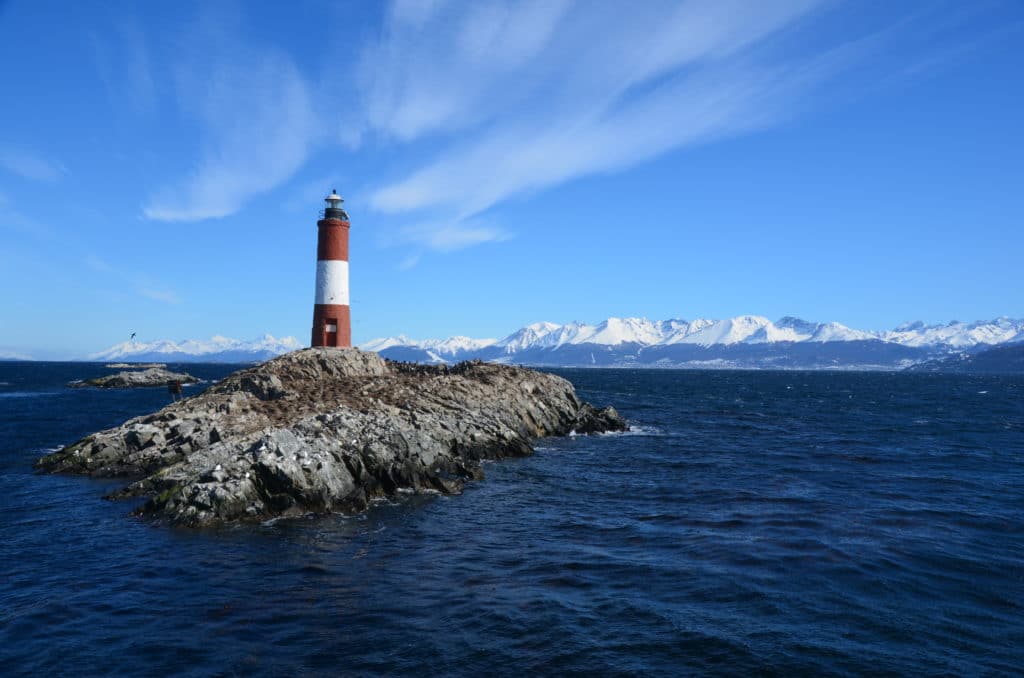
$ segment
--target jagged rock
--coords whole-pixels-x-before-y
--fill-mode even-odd
[[[94,434],[36,462],[39,470],[106,476],[135,476],[140,479],[113,493],[111,497],[147,496],[150,500],[138,511],[180,525],[201,526],[327,511],[355,512],[366,508],[373,499],[410,492],[459,493],[467,480],[482,478],[480,460],[532,454],[531,440],[543,436],[625,430],[627,425],[612,407],[599,410],[578,400],[570,382],[554,375],[475,361],[448,368],[386,362],[375,354],[352,349],[304,349],[233,374],[200,395],[176,402],[153,414],[132,419],[115,428]]]
[[[172,382],[189,383],[198,383],[198,379],[186,373],[176,373],[157,367],[148,369],[123,371],[112,375],[91,379],[68,382],[66,386],[72,388],[92,387],[105,388],[124,388],[165,386]]]
[[[579,434],[587,434],[619,430],[618,425],[622,418],[614,407],[609,406],[599,410],[587,403],[583,403],[578,411],[576,423],[574,430]]]
[[[249,374],[242,378],[240,382],[240,388],[244,391],[251,393],[261,400],[271,400],[284,397],[286,392],[280,378],[274,375]]]
[[[160,429],[152,425],[141,425],[130,430],[124,437],[125,442],[130,449],[141,450],[153,443],[154,439],[160,436]]]

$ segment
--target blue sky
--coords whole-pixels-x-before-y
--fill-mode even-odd
[[[611,315],[668,318],[792,315],[879,330],[913,319],[935,322],[1024,315],[1024,51],[1024,6],[1019,2],[845,2],[806,0],[641,3],[543,0],[539,2],[56,3],[0,1],[0,348],[45,357],[81,355],[124,340],[274,334],[309,339],[315,269],[316,214],[331,187],[343,194],[352,219],[351,276],[354,339],[403,333],[414,337],[501,336],[535,320],[596,322]]]

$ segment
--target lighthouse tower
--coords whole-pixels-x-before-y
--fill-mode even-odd
[[[351,347],[351,333],[348,277],[348,260],[349,218],[342,206],[343,200],[334,190],[325,200],[327,205],[322,218],[317,222],[318,234],[316,282],[311,346],[316,347]]]

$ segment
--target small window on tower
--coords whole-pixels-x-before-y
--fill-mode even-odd
[[[328,319],[326,322],[326,327],[325,329],[327,333],[337,333],[337,319]]]

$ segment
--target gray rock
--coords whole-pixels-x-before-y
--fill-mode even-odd
[[[195,527],[330,511],[351,513],[365,509],[374,499],[412,492],[459,493],[467,480],[482,478],[480,460],[532,454],[532,440],[541,436],[625,430],[627,425],[612,407],[599,410],[579,401],[570,382],[554,375],[476,361],[447,368],[386,362],[377,355],[352,349],[305,349],[231,375],[202,394],[87,437],[37,462],[39,470],[106,476],[135,476],[140,479],[113,493],[112,497],[148,496],[139,512],[171,523]]]
[[[142,424],[132,428],[125,434],[124,439],[128,449],[137,450],[143,449],[154,443],[155,439],[163,438],[161,429],[156,426],[148,424]]]
[[[284,397],[287,393],[280,379],[277,375],[253,374],[247,374],[240,381],[240,386],[242,390],[251,393],[261,400],[273,400],[279,398]]]
[[[191,383],[198,383],[198,379],[186,373],[176,373],[158,367],[148,369],[123,371],[112,375],[92,379],[73,381],[65,385],[71,388],[95,387],[102,388],[127,388],[165,386],[170,382]]]

